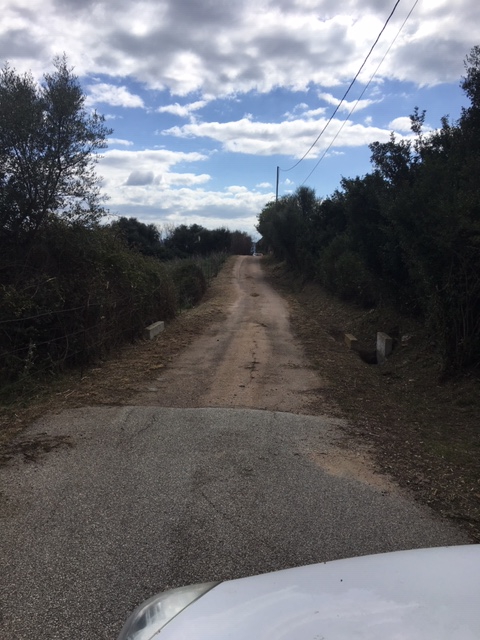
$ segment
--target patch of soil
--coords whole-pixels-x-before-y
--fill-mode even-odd
[[[310,459],[318,466],[331,475],[359,480],[363,483],[380,491],[384,494],[396,493],[400,492],[398,486],[392,481],[390,477],[384,474],[379,474],[372,463],[371,448],[364,448],[357,446],[353,448],[342,447],[330,449],[327,453],[319,451],[314,451],[309,453]]]
[[[60,436],[53,436],[43,433],[30,438],[14,440],[4,443],[0,450],[0,464],[3,464],[20,455],[25,462],[35,462],[43,455],[59,448],[70,448],[74,445],[68,437]]]
[[[425,327],[409,318],[403,318],[389,309],[365,310],[338,300],[314,284],[303,284],[289,276],[282,266],[270,264],[266,269],[270,283],[286,297],[290,305],[292,330],[304,346],[307,355],[321,376],[329,380],[332,394],[348,421],[348,434],[368,445],[378,468],[414,494],[419,501],[428,505],[444,516],[462,523],[473,540],[480,541],[480,380],[478,375],[470,374],[443,381],[434,338],[426,333]],[[394,336],[394,351],[383,365],[368,364],[361,356],[375,351],[377,330]],[[345,333],[353,334],[359,341],[360,353],[348,349],[344,339]]]

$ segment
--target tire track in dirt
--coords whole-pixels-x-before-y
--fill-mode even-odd
[[[327,399],[328,386],[325,380],[321,380],[304,355],[301,346],[294,338],[290,329],[288,303],[264,280],[260,259],[249,256],[239,256],[234,264],[231,284],[236,296],[227,310],[227,319],[210,327],[201,335],[158,377],[152,381],[151,390],[136,397],[133,403],[177,407],[239,407],[305,414],[334,413],[333,404]]]

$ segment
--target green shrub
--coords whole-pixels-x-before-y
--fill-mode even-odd
[[[9,385],[38,372],[50,373],[69,367],[91,363],[115,347],[140,337],[146,325],[158,320],[171,320],[180,308],[188,308],[198,303],[206,291],[208,280],[216,276],[227,256],[224,252],[207,257],[163,262],[130,249],[110,228],[70,225],[56,220],[44,229],[23,258],[8,248],[0,257],[0,264],[3,280],[0,286],[0,385]]]
[[[361,257],[350,248],[350,239],[345,235],[336,237],[323,252],[317,263],[316,275],[318,280],[331,291],[343,299],[353,301],[365,306],[372,306],[378,301],[379,295],[373,277],[365,265]]]
[[[215,252],[205,257],[198,257],[194,259],[196,264],[201,268],[208,283],[211,279],[217,276],[220,270],[229,256],[228,252]]]
[[[175,287],[178,306],[183,309],[192,307],[200,301],[207,289],[207,280],[201,266],[191,259],[186,259],[173,263],[169,270]]]
[[[130,250],[117,240],[109,230],[96,227],[92,228],[55,223],[44,229],[41,236],[23,260],[8,252],[2,255],[4,283],[0,288],[0,383],[7,383],[35,371],[53,371],[63,367],[91,362],[113,347],[140,336],[145,326],[156,320],[169,320],[175,316],[177,309],[176,294],[173,281],[163,263]]]
[[[315,279],[317,280],[333,293],[337,292],[337,272],[336,265],[339,258],[345,251],[349,250],[350,242],[349,238],[344,233],[334,238],[326,248],[322,252],[317,262],[315,273]]]
[[[354,252],[349,250],[340,255],[335,265],[336,271],[336,282],[337,292],[340,297],[346,300],[352,300],[366,307],[374,305],[377,302],[374,283],[371,275],[359,255]]]

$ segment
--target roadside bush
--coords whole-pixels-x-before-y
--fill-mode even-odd
[[[4,389],[37,373],[49,374],[73,366],[82,366],[98,360],[112,349],[141,336],[145,327],[155,321],[172,319],[180,308],[189,308],[198,303],[206,291],[209,280],[217,275],[229,254],[220,253],[205,257],[165,262],[130,249],[121,238],[108,227],[74,225],[56,221],[43,229],[22,260],[12,248],[6,247],[0,258],[2,281],[0,285],[0,384]]]
[[[393,306],[400,312],[423,320],[442,359],[444,374],[480,367],[480,188],[478,178],[480,165],[480,46],[475,46],[465,60],[465,75],[460,85],[470,101],[470,106],[463,108],[457,122],[444,117],[438,130],[423,132],[425,113],[415,107],[410,118],[413,137],[398,139],[393,132],[388,142],[373,142],[370,147],[373,172],[353,179],[344,178],[332,197],[316,202],[313,194],[301,187],[294,193],[267,204],[259,215],[257,229],[277,259],[286,261],[290,268],[308,278],[313,277],[335,294],[368,306],[384,302]]]
[[[36,371],[54,371],[70,365],[84,364],[92,361],[119,344],[139,336],[147,324],[159,319],[171,319],[175,315],[177,307],[174,284],[165,266],[159,261],[129,250],[106,229],[69,225],[58,222],[44,229],[33,247],[22,262],[10,252],[2,255],[3,284],[0,288],[0,383],[10,382]]]
[[[336,292],[342,299],[355,301],[363,306],[368,307],[375,305],[378,301],[375,291],[375,286],[372,277],[359,255],[352,251],[348,250],[340,255],[335,265],[336,275]]]
[[[198,257],[194,259],[196,264],[200,267],[208,283],[211,279],[217,276],[220,270],[229,256],[229,253],[225,252],[215,252],[206,257]]]
[[[325,286],[329,290],[334,293],[337,291],[337,274],[336,265],[339,258],[345,251],[349,250],[350,241],[346,235],[342,234],[334,238],[330,243],[323,251],[318,259],[315,274],[315,279]]]
[[[185,309],[193,306],[201,300],[207,288],[207,280],[203,271],[199,264],[192,260],[187,259],[173,263],[169,270],[175,287],[177,304],[179,308]]]
[[[374,279],[363,262],[360,256],[350,248],[350,239],[345,235],[336,237],[323,252],[317,262],[316,279],[333,293],[345,300],[354,301],[364,306],[371,306],[378,302],[379,297],[378,290],[375,286]]]

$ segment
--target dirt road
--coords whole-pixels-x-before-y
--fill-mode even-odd
[[[221,323],[214,323],[206,333],[202,334],[169,366],[167,371],[152,380],[151,390],[133,399],[133,403],[177,407],[229,407],[253,408],[304,414],[318,413],[319,406],[325,404],[325,413],[329,408],[322,393],[325,386],[305,358],[290,329],[288,309],[285,300],[264,280],[259,257],[242,256],[237,258],[230,279],[230,286],[234,296],[228,308],[226,320]]]

